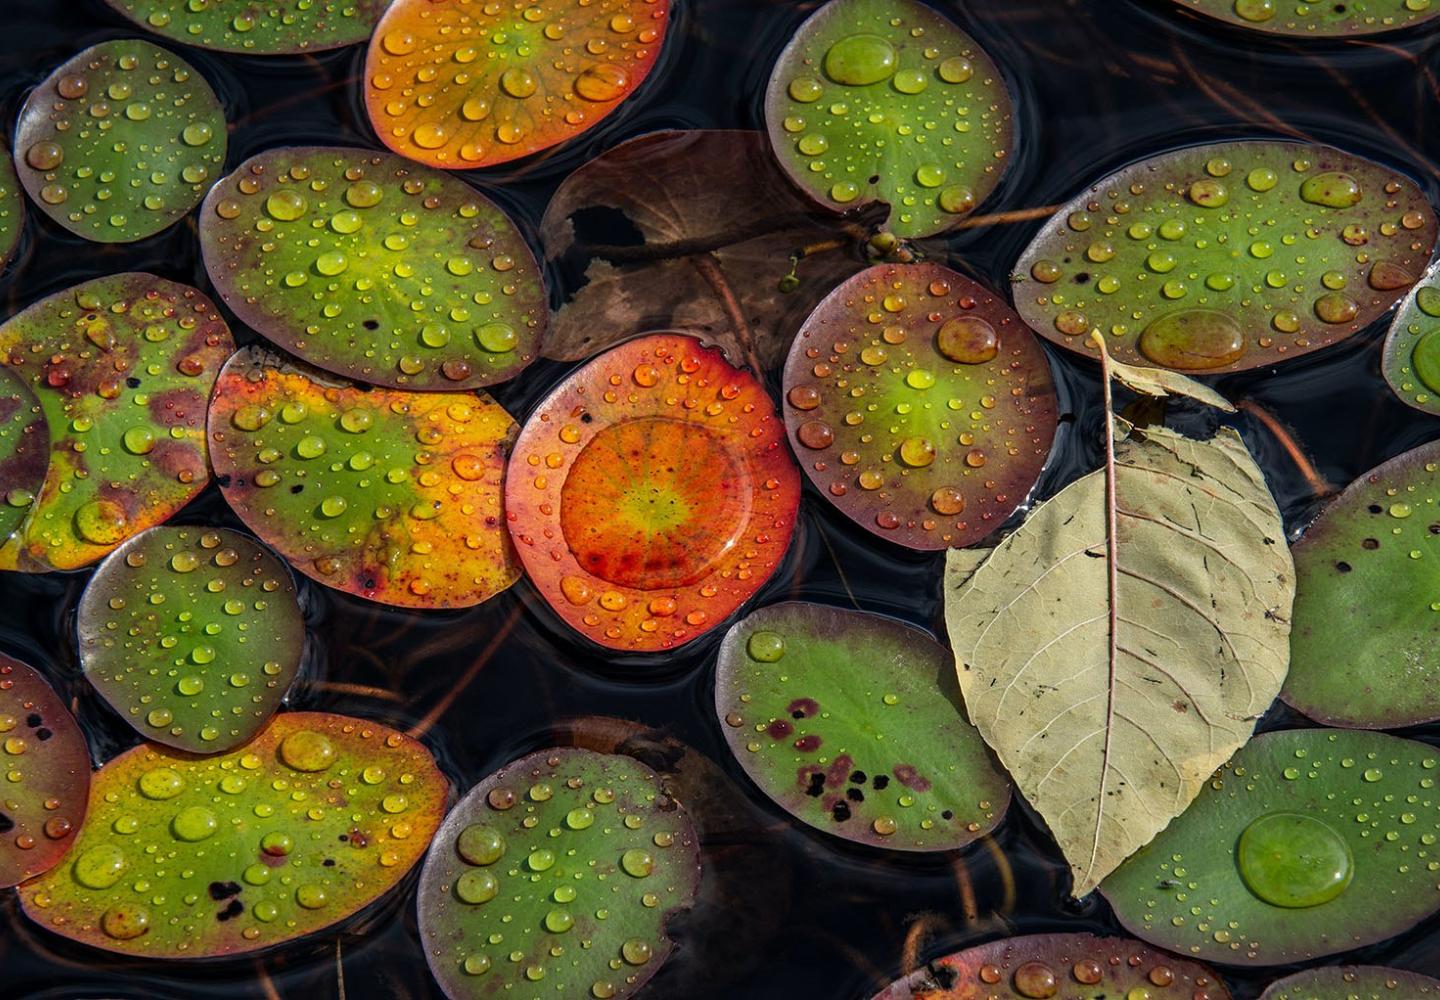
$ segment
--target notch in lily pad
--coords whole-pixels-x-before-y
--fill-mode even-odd
[[[1105,336],[1109,353],[1122,362],[1155,365],[1204,375],[1244,371],[1307,354],[1348,338],[1385,314],[1423,273],[1436,242],[1436,215],[1415,181],[1393,169],[1328,146],[1265,140],[1244,140],[1183,148],[1132,164],[1090,187],[1053,216],[1020,258],[1012,275],[1015,306],[1028,325],[1067,350],[1094,356],[1091,332]]]
[[[91,778],[90,760],[84,735],[62,699],[36,669],[0,653],[0,774],[4,780],[0,788],[0,889],[16,885],[55,867],[70,849],[85,817]]]
[[[1436,784],[1440,755],[1426,744],[1377,733],[1348,730],[1299,729],[1258,735],[1221,768],[1182,815],[1102,882],[1100,888],[1122,924],[1136,936],[1179,954],[1239,965],[1273,965],[1313,959],[1379,941],[1405,931],[1440,908],[1440,889],[1433,874],[1440,866],[1440,808]]]
[[[1034,1000],[1058,996],[1076,1000],[1230,1000],[1231,994],[1221,979],[1205,965],[1170,955],[1132,940],[1079,933],[1060,933],[1011,937],[970,948],[935,959],[876,994],[873,1000],[962,1000],[981,996],[996,1000]]]
[[[1432,442],[1396,457],[1362,475],[1323,509],[1294,547],[1297,592],[1292,620],[1291,663],[1281,697],[1295,708],[1323,724],[1367,728],[1396,728],[1440,719],[1440,669],[1433,654],[1440,637],[1440,442]]]
[[[785,420],[791,443],[812,483],[831,504],[868,531],[912,549],[929,550],[968,546],[993,532],[1027,497],[1047,460],[1057,421],[1057,400],[1047,358],[1033,334],[999,296],[968,278],[938,264],[891,265],[876,265],[842,283],[810,314],[793,342],[784,370]]]
[[[642,652],[676,648],[720,624],[770,578],[784,557],[795,527],[800,494],[799,477],[784,442],[783,427],[763,386],[752,374],[729,365],[721,352],[683,334],[659,333],[624,342],[570,374],[533,412],[516,443],[507,478],[505,512],[518,553],[537,589],[562,619],[588,639],[612,649]]]
[[[200,959],[250,953],[329,928],[387,894],[422,856],[444,813],[449,785],[424,745],[378,723],[326,713],[299,712],[278,714],[253,740],[223,755],[200,757],[147,742],[121,754],[94,774],[89,814],[66,861],[21,889],[20,900],[27,917],[47,929],[85,945],[149,959]]]
[[[508,413],[484,393],[424,393],[360,387],[255,346],[235,353],[220,375],[207,419],[213,464],[226,500],[252,530],[299,571],[325,585],[382,603],[411,608],[456,608],[476,605],[509,587],[520,575],[501,514],[505,461],[517,427]]]
[[[1426,413],[1440,414],[1440,270],[1433,264],[1421,279],[1406,295],[1392,320],[1382,349],[1381,370],[1389,386],[1403,402]]]
[[[801,602],[787,602],[755,611],[730,628],[719,650],[714,704],[732,753],[762,791],[802,822],[836,836],[866,845],[904,851],[941,851],[962,847],[999,825],[1010,800],[1010,785],[994,763],[980,736],[963,714],[951,653],[926,633],[886,617]]]
[[[996,188],[1008,164],[1014,140],[1011,99],[1001,71],[975,41],[951,21],[918,0],[832,0],[803,23],[772,69],[765,100],[766,127],[778,160],[794,182],[825,207],[843,212],[879,201],[890,207],[886,228],[901,237],[921,237],[949,230],[975,209]]]
[[[207,270],[221,297],[246,324],[311,364],[350,378],[399,389],[472,389],[510,378],[535,359],[549,312],[539,266],[515,225],[497,206],[460,180],[389,154],[348,148],[297,147],[270,150],[251,158],[212,188],[201,211],[200,235]]]
[[[389,0],[252,0],[242,5],[219,2],[196,3],[192,0],[107,0],[110,6],[140,26],[172,41],[212,50],[255,55],[289,55],[317,52],[358,43],[369,38]]]
[[[27,382],[10,368],[0,365],[0,491],[0,547],[6,545],[22,526],[43,487],[49,462],[49,435],[45,414]]]
[[[76,569],[100,559],[127,538],[170,517],[203,489],[209,478],[204,434],[205,406],[221,366],[235,348],[231,335],[214,304],[198,290],[144,273],[127,273],[91,280],[38,301],[0,326],[0,363],[26,383],[40,405],[49,433],[49,455],[44,483],[19,531],[0,545],[0,568],[39,571]]]
[[[700,876],[700,853],[695,831],[679,803],[666,794],[654,772],[634,758],[575,748],[551,748],[515,760],[476,785],[451,812],[440,829],[421,876],[418,898],[420,933],[431,970],[451,1000],[505,996],[533,1000],[560,995],[625,1000],[641,988],[665,962],[674,946],[666,930],[671,918],[694,902]]]
[[[1303,970],[1272,983],[1261,996],[1259,1000],[1422,1000],[1427,997],[1440,997],[1440,980],[1409,971],[1379,966],[1346,965]]]
[[[639,88],[658,60],[669,22],[670,0],[555,0],[541,4],[488,4],[475,0],[436,3],[431,0],[394,0],[373,34],[365,67],[365,100],[372,125],[383,142],[400,155],[443,169],[470,169],[497,165],[547,149],[593,128]]]
[[[109,555],[88,583],[76,615],[79,651],[87,680],[140,735],[178,749],[199,753],[227,751],[251,739],[278,708],[298,670],[305,638],[304,623],[289,569],[272,551],[248,535],[222,528],[160,526],[135,536]]]
[[[1440,14],[1440,7],[1427,0],[1348,0],[1342,3],[1311,2],[1295,3],[1282,0],[1174,0],[1184,7],[1204,16],[1259,32],[1280,36],[1340,39],[1377,35],[1419,26]]]
[[[201,74],[174,53],[139,39],[121,39],[92,46],[61,65],[31,93],[20,114],[15,135],[15,163],[21,180],[34,203],[57,224],[82,238],[101,243],[131,243],[165,230],[195,207],[224,166],[228,128],[217,96]]]

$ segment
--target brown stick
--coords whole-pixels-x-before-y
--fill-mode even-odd
[[[955,231],[1028,221],[1050,217],[1064,205],[1049,205],[1040,207],[987,214],[966,218],[953,228]]]
[[[1302,474],[1313,492],[1319,497],[1331,495],[1336,491],[1334,486],[1320,474],[1288,431],[1278,419],[1258,404],[1250,400],[1242,400],[1236,403],[1237,408],[1252,416],[1267,429],[1286,451],[1292,462]]]
[[[360,684],[331,681],[318,681],[308,685],[313,690],[365,697],[371,697],[400,703],[405,701],[404,695],[387,689]]]
[[[973,884],[969,871],[963,860],[957,857],[953,860],[952,864],[960,897],[962,912],[967,927],[976,923],[979,918],[978,906]]]
[[[980,841],[995,861],[1002,884],[1002,900],[997,912],[1002,915],[1008,915],[1014,908],[1017,898],[1017,890],[1013,869],[1006,854],[992,834],[985,834]]]
[[[259,985],[267,1000],[282,1000],[281,996],[276,988],[274,983],[264,965],[263,961],[256,959],[254,965]]]
[[[712,254],[704,253],[690,257],[689,261],[699,274],[705,279],[720,302],[745,354],[746,361],[756,375],[763,377],[764,368],[757,353],[754,334],[744,315],[743,310],[728,281],[718,260]]]

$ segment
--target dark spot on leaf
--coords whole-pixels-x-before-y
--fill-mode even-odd
[[[953,819],[954,815],[953,811],[947,809],[947,810],[942,811],[941,815],[944,820],[948,821]]]
[[[302,492],[304,488],[304,484],[295,484],[290,487],[290,494],[298,494]]]
[[[217,485],[223,488],[231,485],[232,477],[228,474],[216,476]]]
[[[37,738],[41,741],[48,741],[53,736],[53,732],[47,728],[41,728],[36,731]]]
[[[138,388],[141,384],[141,380],[137,377],[131,376],[126,378],[126,383],[129,388]]]
[[[811,717],[818,712],[818,704],[815,700],[808,698],[794,699],[786,708],[793,718],[800,719]]]
[[[1372,550],[1378,549],[1380,544],[1378,539],[1374,538],[1367,538],[1362,540],[1361,544],[1363,549]]]
[[[807,734],[796,739],[793,744],[795,749],[805,752],[812,752],[818,749],[822,743],[822,739],[817,735],[811,734]]]
[[[851,817],[851,811],[849,805],[843,801],[837,801],[831,810],[833,818],[837,822],[843,822],[847,820]]]
[[[802,774],[808,773],[808,783],[806,787],[806,794],[812,797],[820,797],[823,793],[825,785],[825,777],[823,772],[818,770],[810,770],[807,772],[802,770]]]
[[[782,739],[789,735],[793,730],[793,725],[787,721],[782,719],[778,719],[771,722],[767,728],[768,734],[774,739]]]
[[[872,782],[873,787],[877,790],[884,790],[888,785],[890,780],[888,775],[884,774],[878,774],[873,777]]]
[[[214,881],[209,884],[208,891],[211,900],[219,901],[227,899],[237,895],[242,891],[241,886],[235,882],[224,882]]]
[[[860,784],[864,784],[867,779],[867,777],[863,771],[855,770],[850,776],[849,780],[853,783]]]
[[[217,921],[224,922],[239,916],[245,912],[245,906],[237,899],[232,899],[228,905],[221,911],[216,914]]]
[[[1352,568],[1350,564],[1344,561],[1336,561],[1335,568],[1341,573],[1347,573],[1351,572]]]
[[[863,803],[864,799],[864,794],[861,789],[852,787],[846,790],[846,798],[851,801],[859,803]]]
[[[38,727],[42,724],[43,720],[42,716],[37,713],[32,713],[27,716],[26,725],[33,729]]]
[[[0,813],[0,833],[6,833],[15,828],[14,820],[4,813]]]
[[[1368,511],[1373,514],[1380,514],[1383,509],[1381,505],[1377,504],[1370,504],[1367,508]]]
[[[373,319],[368,319],[362,322],[363,327],[368,330],[374,330],[378,329],[380,325],[378,321]]]

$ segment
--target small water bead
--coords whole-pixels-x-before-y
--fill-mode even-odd
[[[777,662],[784,656],[785,648],[785,642],[783,637],[776,633],[762,630],[752,633],[747,642],[747,651],[750,657],[758,662],[771,663]]]
[[[473,824],[466,827],[457,839],[456,848],[461,858],[470,864],[481,866],[493,864],[505,854],[506,842],[499,830],[491,826],[480,824]]]
[[[215,834],[219,828],[219,822],[214,812],[202,806],[190,806],[177,813],[171,824],[171,830],[177,839],[188,842],[197,842],[207,839]]]
[[[1356,206],[1362,199],[1363,195],[1359,181],[1349,174],[1338,172],[1326,172],[1309,177],[1302,183],[1300,191],[1301,198],[1308,203],[1331,208],[1341,209]]]
[[[1024,997],[1039,1000],[1056,996],[1059,989],[1058,979],[1053,968],[1043,962],[1034,961],[1024,963],[1017,967],[1012,977],[1012,982],[1017,992]]]
[[[72,869],[75,880],[85,887],[92,889],[106,889],[116,884],[129,866],[124,854],[119,847],[103,844],[85,850],[75,859]]]
[[[464,903],[475,905],[487,902],[495,898],[499,891],[499,881],[490,871],[481,869],[471,869],[462,873],[455,882],[455,895]]]
[[[302,193],[292,188],[282,188],[269,195],[266,200],[266,211],[274,219],[287,222],[301,219],[308,211],[308,201]]]

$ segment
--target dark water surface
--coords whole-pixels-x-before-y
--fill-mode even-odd
[[[560,719],[594,712],[636,720],[688,742],[732,777],[741,805],[730,830],[706,849],[740,873],[734,895],[676,928],[681,947],[643,995],[653,1000],[864,998],[901,970],[912,931],[925,958],[1000,935],[1053,930],[1119,931],[1103,900],[1069,901],[1064,862],[1022,802],[1014,805],[992,844],[929,861],[862,850],[793,823],[752,788],[727,753],[711,708],[712,658],[721,630],[662,660],[616,663],[566,635],[525,581],[495,600],[466,612],[415,614],[381,608],[300,580],[312,636],[309,663],[289,705],[374,718],[403,729],[435,708],[508,621],[514,626],[430,732],[427,740],[460,791],[502,764],[553,741]],[[1436,199],[1440,140],[1439,32],[1342,45],[1280,45],[1196,21],[1163,0],[948,0],[936,4],[960,21],[1008,72],[1019,100],[1020,148],[1006,183],[983,209],[994,212],[1052,205],[1130,160],[1182,145],[1236,136],[1297,135],[1336,143],[1410,172]],[[13,892],[0,892],[0,997],[335,997],[343,994],[349,997],[437,997],[416,936],[412,894],[417,873],[360,920],[255,960],[169,965],[117,959],[39,931],[20,917]],[[540,161],[468,177],[506,208],[531,237],[551,191],[574,167],[624,139],[661,127],[757,127],[765,78],[781,46],[814,4],[780,0],[683,0],[658,70],[635,100],[579,141]],[[1288,426],[1322,475],[1338,486],[1390,456],[1440,436],[1440,421],[1399,404],[1379,376],[1380,328],[1291,364],[1218,380],[1223,393],[1259,404]],[[377,146],[353,85],[364,56],[359,47],[312,57],[265,59],[183,51],[220,93],[231,123],[230,166],[272,145],[326,143]],[[940,559],[891,549],[838,516],[808,487],[792,555],[756,603],[794,597],[862,607],[938,628]],[[138,738],[83,682],[75,656],[73,612],[88,573],[0,576],[0,648],[39,667],[75,702],[97,760],[105,760]],[[5,316],[48,293],[94,276],[145,269],[208,289],[191,219],[156,238],[117,248],[85,243],[32,213],[22,254],[0,280]],[[88,44],[138,33],[97,0],[0,0],[0,110],[8,132],[28,91],[59,63]],[[1095,369],[1048,346],[1069,416],[1037,495],[1048,496],[1099,461],[1100,417]],[[1319,499],[1275,437],[1248,415],[1237,420],[1294,532],[1304,525]],[[952,241],[953,262],[1000,286],[1039,222],[974,229]],[[1440,918],[1407,934],[1342,957],[1440,975]],[[567,368],[543,362],[494,394],[521,420]],[[212,486],[175,521],[242,527]],[[1252,997],[1279,973],[1221,969],[1239,998]],[[1283,707],[1266,716],[1265,729],[1298,723]],[[1440,746],[1440,724],[1405,733]],[[1204,432],[1206,416],[1181,424]]]

